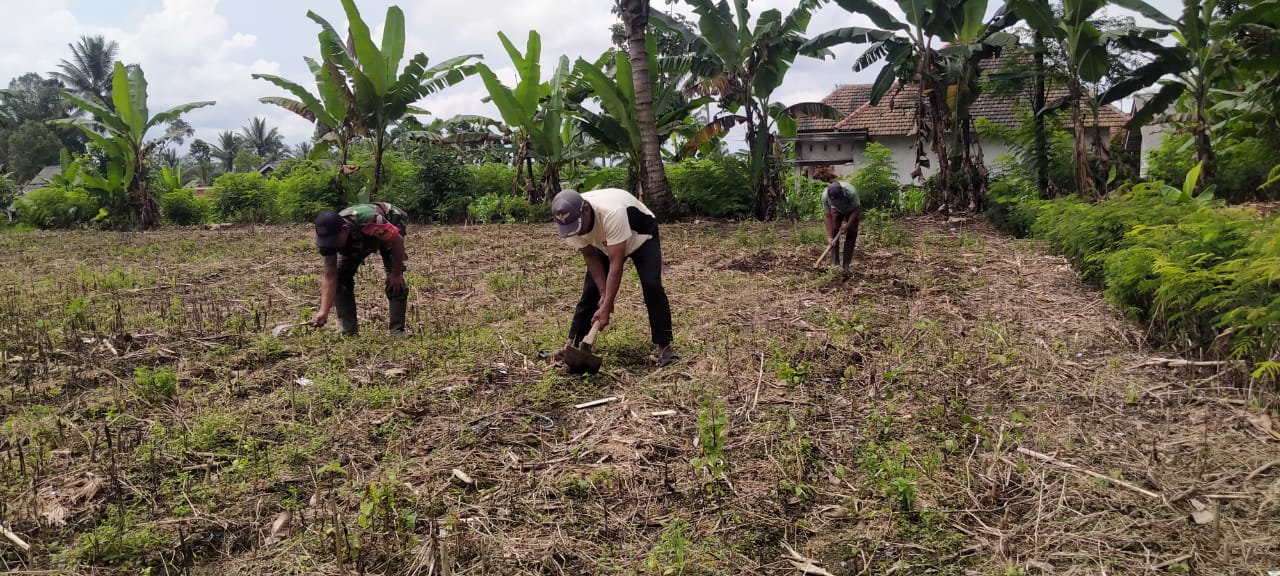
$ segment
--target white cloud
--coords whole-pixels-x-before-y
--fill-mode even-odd
[[[316,24],[303,15],[310,7],[341,29],[347,20],[337,0],[263,5],[263,0],[164,0],[158,7],[132,20],[117,14],[118,22],[97,21],[111,16],[115,8],[89,7],[66,0],[0,0],[0,11],[13,23],[0,38],[0,82],[27,72],[48,72],[70,54],[67,45],[83,34],[103,34],[120,43],[122,60],[141,63],[149,79],[152,110],[158,111],[189,100],[217,100],[217,106],[193,112],[186,117],[197,129],[197,138],[213,139],[220,130],[237,130],[253,116],[264,116],[293,143],[311,137],[310,124],[286,111],[258,102],[260,96],[284,94],[278,88],[251,78],[252,73],[282,74],[309,87],[312,83],[300,57],[316,54]],[[443,0],[400,2],[406,16],[406,54],[424,52],[435,62],[462,54],[478,53],[508,83],[516,76],[496,33],[502,30],[522,52],[530,29],[541,31],[543,78],[550,76],[559,56],[594,58],[610,46],[610,27],[617,19],[601,0]],[[836,58],[822,61],[799,57],[775,99],[788,104],[823,98],[836,84],[871,81],[877,69],[853,73],[850,67],[862,46],[836,47]],[[439,117],[466,114],[498,115],[494,106],[482,101],[487,93],[477,77],[425,100],[422,105]],[[815,14],[808,29],[809,36],[844,26],[871,26],[869,20],[829,4]],[[392,0],[360,0],[360,11],[379,37],[382,33],[384,14]],[[755,16],[772,7],[788,12],[796,0],[752,0],[751,11]],[[1176,0],[1154,0],[1155,6],[1174,16],[1181,11]],[[689,7],[655,2],[654,8],[691,13]],[[901,14],[895,2],[881,2],[892,13]],[[991,1],[988,12],[994,11],[1000,2]]]

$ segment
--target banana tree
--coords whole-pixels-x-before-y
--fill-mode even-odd
[[[1172,46],[1165,46],[1143,38],[1125,37],[1120,40],[1155,56],[1153,61],[1135,70],[1132,76],[1116,84],[1099,97],[1103,104],[1122,99],[1158,81],[1161,87],[1133,116],[1127,127],[1132,130],[1140,128],[1185,95],[1189,98],[1191,113],[1170,115],[1170,121],[1189,127],[1193,135],[1200,169],[1197,189],[1205,189],[1213,176],[1214,156],[1210,135],[1214,90],[1233,77],[1236,66],[1224,64],[1235,55],[1225,36],[1234,29],[1227,21],[1218,20],[1215,13],[1219,4],[1218,0],[1185,0],[1182,18],[1176,21],[1165,18],[1158,22],[1172,26],[1171,36],[1178,42]]]
[[[541,37],[536,31],[530,30],[523,55],[503,32],[498,35],[515,68],[518,78],[514,88],[503,84],[489,67],[482,63],[476,64],[476,69],[504,122],[513,132],[513,142],[518,148],[515,161],[516,179],[512,187],[517,189],[521,177],[522,164],[535,157],[543,166],[543,181],[540,187],[528,186],[528,200],[533,203],[548,201],[560,191],[560,169],[566,160],[564,129],[569,117],[566,113],[566,92],[571,83],[571,67],[567,56],[561,56],[557,67],[547,83],[541,80]],[[532,170],[530,166],[529,177],[532,181]]]
[[[690,48],[694,71],[718,99],[722,114],[710,121],[698,135],[690,138],[687,150],[696,149],[704,143],[738,125],[744,125],[750,152],[748,167],[756,198],[754,213],[759,220],[772,218],[781,196],[778,161],[773,140],[773,127],[797,114],[816,113],[823,116],[838,117],[839,113],[820,103],[804,103],[789,107],[775,107],[771,97],[780,86],[797,56],[825,57],[832,54],[824,48],[809,46],[804,36],[814,12],[824,0],[802,0],[785,16],[777,9],[765,10],[753,23],[747,0],[734,0],[732,8],[726,0],[685,0],[698,17],[696,31],[671,15],[657,11],[651,13],[652,22],[665,30],[679,32]]]
[[[637,113],[637,88],[633,81],[633,70],[628,55],[619,52],[605,55],[601,62],[593,63],[580,58],[576,64],[576,71],[602,109],[599,113],[580,106],[575,106],[575,114],[582,129],[606,149],[625,156],[628,168],[628,178],[633,187],[644,177],[647,160],[642,152],[643,144],[642,124]],[[692,99],[685,96],[680,82],[688,76],[688,61],[658,61],[655,38],[650,35],[648,56],[649,64],[647,72],[651,83],[652,107],[655,113],[655,132],[659,149],[699,108],[714,100],[708,96]],[[601,66],[610,60],[613,66]]]
[[[1106,0],[1063,0],[1063,17],[1056,15],[1047,0],[1010,0],[1009,9],[1027,23],[1033,30],[1059,43],[1064,54],[1067,71],[1068,97],[1047,104],[1045,109],[1057,109],[1069,104],[1071,108],[1074,133],[1073,159],[1078,187],[1085,194],[1096,194],[1098,186],[1089,163],[1086,140],[1087,134],[1084,106],[1091,97],[1084,88],[1084,82],[1096,83],[1107,73],[1110,63],[1108,50],[1118,45],[1159,37],[1162,31],[1137,28],[1111,30],[1103,33],[1093,21],[1106,4]],[[1111,4],[1136,12],[1157,22],[1171,24],[1169,18],[1142,0],[1111,0]],[[1156,78],[1144,79],[1148,87]]]
[[[103,168],[104,174],[91,174],[86,170],[81,176],[91,188],[99,184],[112,193],[124,188],[140,210],[141,224],[144,229],[154,229],[159,223],[158,207],[148,188],[147,160],[157,146],[164,144],[173,134],[151,141],[146,140],[147,132],[157,126],[165,126],[187,112],[215,104],[211,101],[182,104],[151,117],[147,107],[147,82],[141,67],[135,66],[127,67],[116,61],[112,81],[112,99],[114,110],[64,91],[62,96],[90,114],[94,119],[80,118],[56,121],[60,123],[75,125],[97,146],[106,154],[108,160]],[[184,127],[174,132],[186,132]]]
[[[308,157],[314,159],[326,156],[332,148],[336,147],[339,154],[339,165],[346,165],[350,146],[354,139],[366,132],[359,113],[350,114],[349,101],[343,98],[339,88],[347,84],[340,68],[325,66],[309,57],[303,57],[314,77],[318,94],[313,94],[301,85],[278,76],[254,73],[253,78],[267,81],[291,93],[295,98],[272,96],[260,98],[261,102],[278,106],[295,114],[317,125],[317,144],[309,150]]]
[[[314,12],[308,11],[307,16],[320,26],[321,63],[308,62],[317,81],[320,98],[314,97],[299,85],[274,76],[254,75],[289,91],[298,99],[294,102],[270,101],[298,113],[306,112],[333,134],[344,154],[353,136],[366,137],[372,140],[374,162],[367,195],[369,201],[375,199],[384,177],[383,156],[389,143],[387,138],[389,128],[409,114],[418,111],[412,106],[416,101],[459,83],[475,72],[473,61],[481,55],[466,55],[453,58],[431,67],[427,55],[417,53],[401,66],[404,57],[405,27],[404,14],[398,6],[388,7],[384,21],[381,46],[374,42],[371,30],[360,14],[353,0],[341,0],[348,23],[349,45],[329,22]]]
[[[985,16],[988,5],[987,0],[900,0],[905,19],[898,19],[872,0],[836,0],[837,4],[848,11],[868,17],[879,29],[856,27],[840,28],[815,36],[809,44],[810,49],[827,48],[840,44],[871,44],[852,66],[857,72],[882,61],[886,62],[872,85],[871,102],[876,106],[898,80],[915,88],[916,169],[910,176],[920,178],[931,163],[924,149],[928,142],[938,163],[938,178],[942,195],[935,208],[978,210],[982,206],[984,171],[981,149],[975,139],[970,108],[981,94],[980,62],[997,54],[1002,48],[1016,43],[1016,36],[1001,31],[1016,22],[1016,17],[1001,8],[989,22]],[[947,44],[942,48],[933,48],[938,41]]]

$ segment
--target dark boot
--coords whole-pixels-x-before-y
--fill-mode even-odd
[[[394,334],[403,335],[405,330],[405,321],[407,309],[408,297],[408,289],[396,291],[387,288],[385,292],[389,305],[389,330]]]
[[[837,238],[831,250],[830,256],[831,254],[832,268],[836,267],[840,265],[840,253],[841,251],[840,240],[841,239]]]
[[[343,334],[350,335],[356,335],[358,332],[358,321],[356,309],[356,301],[354,291],[350,290],[345,290],[340,286],[336,297],[335,306],[337,310],[337,314],[341,324]]]

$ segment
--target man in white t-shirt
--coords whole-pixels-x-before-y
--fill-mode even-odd
[[[630,258],[635,265],[640,281],[654,344],[658,347],[656,359],[660,368],[679,360],[671,349],[672,325],[670,305],[661,281],[662,256],[656,218],[646,206],[624,189],[601,189],[580,194],[574,190],[563,190],[552,201],[552,213],[557,222],[559,236],[583,254],[587,269],[582,296],[576,308],[566,346],[576,346],[588,332],[593,323],[608,326],[620,284],[624,260]]]

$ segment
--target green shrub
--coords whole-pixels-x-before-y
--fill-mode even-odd
[[[1085,280],[1097,284],[1102,283],[1103,261],[1106,253],[1125,247],[1124,242],[1127,234],[1136,226],[1156,226],[1174,223],[1197,208],[1194,203],[1179,202],[1165,197],[1157,186],[1139,186],[1112,199],[1095,205],[1084,202],[1073,196],[1045,203],[1032,229],[1033,234],[1045,239],[1053,250],[1069,258]]]
[[[0,210],[8,209],[17,197],[18,186],[5,174],[0,174]]]
[[[224,174],[215,179],[211,194],[216,216],[223,221],[236,222],[265,223],[273,219],[275,212],[275,195],[276,181],[270,181],[258,172]]]
[[[665,166],[672,193],[676,199],[688,207],[694,214],[716,218],[730,218],[748,215],[752,210],[754,198],[745,161],[737,156],[723,156],[714,158],[692,159]]]
[[[271,180],[276,181],[278,215],[282,220],[296,222],[308,222],[313,220],[317,213],[324,210],[337,210],[343,208],[343,189],[335,169],[327,167],[316,161],[302,160],[293,160],[284,162],[271,176]]]
[[[167,223],[181,226],[202,224],[206,222],[212,210],[212,203],[209,199],[201,197],[195,197],[191,189],[176,189],[166,193],[160,197],[160,207],[163,219]]]
[[[133,391],[138,398],[144,402],[150,404],[158,403],[173,397],[177,389],[177,377],[172,367],[165,366],[154,368],[143,366],[135,368],[135,385]]]
[[[924,211],[925,197],[924,191],[921,187],[912,185],[903,187],[900,193],[902,200],[901,212],[905,214],[920,214]]]
[[[1045,203],[1039,197],[1034,184],[1020,178],[1008,178],[992,182],[988,188],[985,206],[985,216],[997,229],[1017,237],[1024,237],[1029,235],[1039,213],[1039,207]]]
[[[15,204],[15,210],[20,222],[42,229],[67,228],[88,223],[96,217],[99,211],[99,206],[82,187],[72,187],[52,186],[33,190],[18,199]]]
[[[524,197],[511,196],[509,193],[500,195],[491,194],[475,198],[467,209],[472,220],[479,223],[531,223],[546,222],[551,220],[550,207],[546,204],[531,205]]]
[[[1259,192],[1258,187],[1265,183],[1270,169],[1280,163],[1280,151],[1273,149],[1260,139],[1247,138],[1242,140],[1227,139],[1215,144],[1214,149],[1216,159],[1212,183],[1216,186],[1215,195],[1233,203],[1243,202],[1258,199],[1272,199],[1280,197],[1280,187],[1273,186]],[[1191,134],[1172,134],[1164,136],[1159,147],[1148,153],[1148,165],[1149,175],[1152,179],[1181,183],[1189,171],[1197,164],[1195,147]]]
[[[821,195],[828,183],[820,180],[812,179],[791,172],[786,177],[784,184],[783,200],[778,210],[779,218],[800,221],[807,221],[822,220],[823,216],[821,204]]]
[[[402,208],[414,219],[444,222],[459,222],[466,219],[468,208],[474,197],[472,174],[453,151],[442,147],[428,144],[417,144],[406,147],[403,153],[404,164],[391,169],[391,182],[383,191],[380,198]],[[396,164],[394,158],[389,164]]]
[[[515,177],[515,169],[507,164],[495,163],[487,163],[479,165],[470,165],[466,167],[472,178],[472,190],[476,197],[491,195],[499,196],[512,194],[512,184]]]
[[[613,166],[611,167],[602,167],[596,169],[582,178],[584,188],[588,190],[607,188],[614,188],[627,190],[631,189],[630,177],[627,168],[623,166]]]
[[[1185,191],[1156,182],[1137,185],[1100,204],[1088,204],[1071,197],[1045,202],[1031,231],[1045,238],[1054,250],[1069,257],[1085,279],[1103,285],[1106,298],[1133,319],[1144,323],[1154,337],[1166,343],[1226,353],[1254,362],[1254,379],[1280,379],[1280,364],[1273,361],[1280,349],[1280,298],[1276,297],[1280,273],[1280,215],[1262,221],[1255,210],[1244,208],[1219,208],[1218,202],[1189,196]]]
[[[897,210],[900,203],[898,197],[899,190],[898,175],[893,162],[892,152],[881,143],[873,142],[867,145],[863,155],[863,166],[850,177],[849,181],[857,191],[863,209]]]

